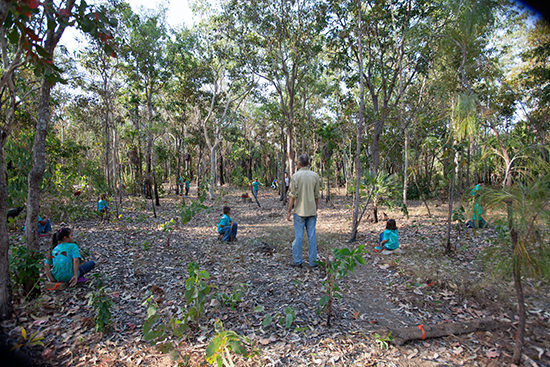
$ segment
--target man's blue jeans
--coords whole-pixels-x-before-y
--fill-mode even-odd
[[[223,235],[222,241],[226,241],[226,242],[230,240],[230,238],[236,239],[238,225],[234,221],[232,226],[228,225],[221,228],[219,233]]]
[[[302,264],[302,254],[304,231],[305,229],[307,231],[309,247],[309,265],[314,266],[317,259],[316,238],[316,233],[315,229],[317,216],[303,217],[293,213],[295,234],[295,239],[292,245],[293,260],[295,264]]]

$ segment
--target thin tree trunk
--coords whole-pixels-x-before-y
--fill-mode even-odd
[[[362,15],[361,0],[357,0],[358,8],[358,24],[357,28],[358,36],[358,64],[360,84],[360,103],[359,118],[357,126],[356,140],[355,165],[356,172],[354,205],[353,212],[351,236],[349,241],[352,242],[356,241],[359,222],[359,210],[361,198],[360,195],[360,187],[362,176],[362,170],[360,157],[361,153],[362,139],[364,122],[365,106],[365,95],[363,69],[363,64],[362,29]]]
[[[452,166],[450,170],[450,178],[448,204],[448,216],[446,244],[446,252],[449,253],[451,252],[451,235],[452,215],[454,196],[455,167]],[[451,154],[450,161],[452,165],[455,165],[454,159],[455,161],[454,148],[454,140],[452,137],[450,143]]]
[[[406,207],[407,205],[407,198],[408,182],[409,160],[409,148],[408,150],[409,141],[408,128],[403,123],[404,135],[404,157],[403,180],[403,203]]]
[[[5,149],[4,149],[7,137],[7,132],[3,132],[0,136],[0,218],[3,220],[0,220],[0,320],[5,320],[11,318],[12,311],[11,294],[9,270],[9,237],[6,219],[7,215],[7,204],[8,200],[7,185],[7,178],[5,154]]]

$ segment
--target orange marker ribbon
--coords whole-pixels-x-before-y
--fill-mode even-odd
[[[420,339],[424,340],[425,338],[425,330],[424,332],[423,324],[419,325],[418,324],[418,329],[422,331],[422,338]]]
[[[57,283],[53,288],[48,288],[49,291],[53,291],[57,289],[62,283],[63,282],[61,282]]]

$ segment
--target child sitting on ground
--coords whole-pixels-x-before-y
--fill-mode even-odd
[[[73,242],[73,231],[69,228],[64,227],[54,233],[52,239],[51,254],[45,262],[46,271],[46,275],[49,281],[54,282],[58,282],[69,283],[69,286],[73,286],[79,281],[81,282],[87,280],[82,276],[96,267],[94,261],[88,261],[82,264],[80,252],[77,244]]]
[[[227,242],[236,240],[237,230],[237,223],[234,222],[230,216],[232,210],[227,206],[223,206],[223,214],[217,226],[217,231],[220,235],[222,237],[222,241]]]
[[[396,250],[399,246],[398,234],[395,220],[390,218],[387,222],[385,232],[380,233],[379,237],[378,246],[374,248],[376,252],[384,251],[388,251],[390,252]]]

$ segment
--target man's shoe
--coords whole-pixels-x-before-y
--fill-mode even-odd
[[[307,264],[308,268],[313,269],[318,267],[318,264],[310,265],[308,263],[308,266]]]
[[[297,263],[299,264],[295,263],[292,263],[291,266],[294,267],[300,268],[302,267],[302,263]]]

